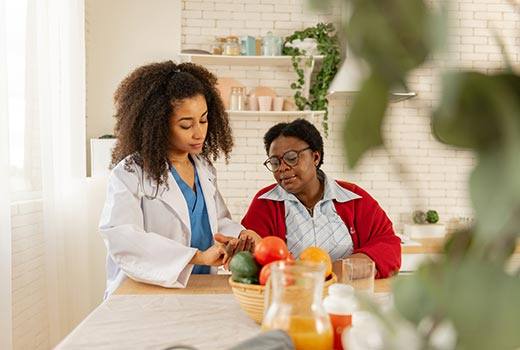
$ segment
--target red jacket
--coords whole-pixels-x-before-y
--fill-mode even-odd
[[[376,278],[386,278],[399,270],[401,262],[401,253],[400,240],[395,234],[390,219],[376,201],[365,191],[356,185],[336,180],[340,186],[363,197],[341,203],[334,201],[335,208],[339,216],[345,223],[350,233],[354,249],[353,253],[362,253],[368,256],[375,262],[377,270]],[[275,201],[267,199],[259,199],[258,197],[274,188],[276,183],[264,188],[257,193],[252,201],[246,214],[242,220],[242,225],[248,229],[253,230],[263,237],[268,236],[277,236],[286,241],[285,209],[284,201]]]

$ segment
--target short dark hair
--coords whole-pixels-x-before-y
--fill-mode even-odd
[[[273,141],[280,136],[291,137],[297,138],[307,143],[312,151],[317,151],[320,155],[320,160],[317,166],[318,170],[323,163],[324,154],[323,145],[323,139],[319,131],[313,124],[306,120],[300,118],[288,123],[278,123],[269,129],[264,136],[264,144],[267,155],[269,155],[269,149]]]

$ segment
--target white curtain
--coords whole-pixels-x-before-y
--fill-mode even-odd
[[[12,314],[11,291],[11,227],[10,222],[9,157],[9,129],[7,109],[7,73],[6,69],[7,63],[6,51],[5,5],[4,0],[0,0],[0,349],[12,349]]]
[[[104,250],[96,228],[104,190],[103,184],[86,178],[85,125],[85,73],[84,0],[28,0],[28,41],[27,54],[29,65],[27,70],[28,110],[33,111],[39,121],[41,146],[43,207],[50,334],[50,346],[55,345],[101,301],[103,289],[103,258]]]

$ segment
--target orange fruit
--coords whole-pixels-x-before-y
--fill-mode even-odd
[[[329,276],[332,272],[332,262],[330,257],[328,253],[324,250],[318,247],[307,247],[300,255],[300,260],[304,261],[308,261],[316,263],[321,263],[325,264],[326,269],[325,270],[325,277]]]

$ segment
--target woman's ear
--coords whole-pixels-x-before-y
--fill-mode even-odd
[[[316,167],[317,167],[320,162],[321,157],[319,152],[317,151],[312,152],[314,153],[314,163]]]

